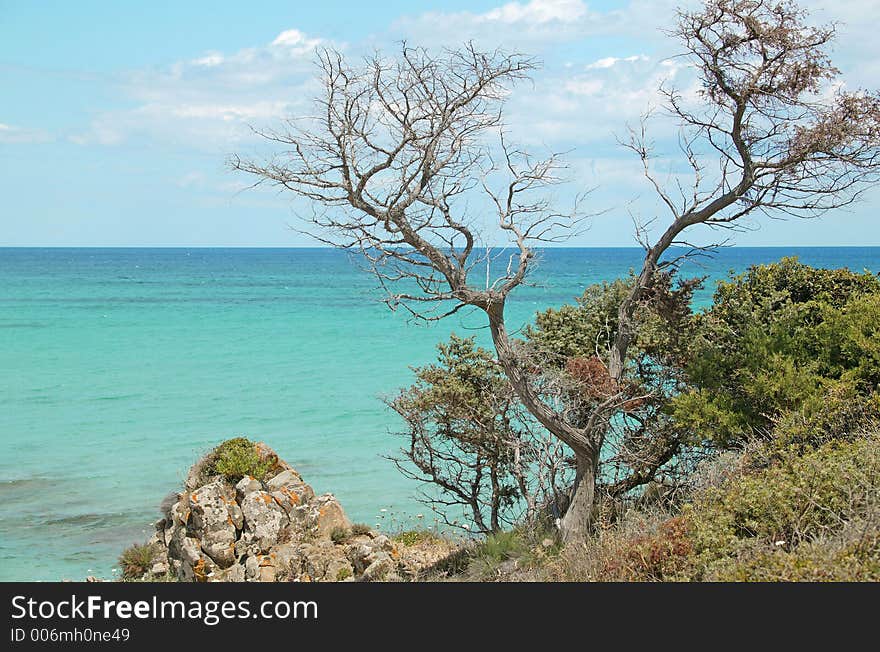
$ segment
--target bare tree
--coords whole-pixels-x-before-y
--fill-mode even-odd
[[[826,55],[835,27],[808,27],[804,13],[791,3],[760,0],[709,0],[701,11],[679,13],[676,35],[700,75],[702,90],[696,108],[672,88],[665,91],[669,109],[682,125],[683,152],[695,175],[691,191],[671,192],[652,174],[650,146],[642,132],[634,132],[628,144],[644,162],[646,175],[671,216],[657,241],[649,243],[646,228],[639,231],[646,252],[641,270],[619,307],[613,338],[599,357],[603,379],[590,378],[601,387],[586,412],[555,401],[545,389],[551,380],[523,354],[521,342],[508,334],[503,313],[508,295],[526,280],[538,245],[562,237],[576,224],[576,212],[558,213],[544,192],[559,181],[559,157],[537,160],[501,140],[498,163],[487,138],[502,126],[501,105],[509,85],[528,76],[536,64],[523,56],[478,52],[472,45],[438,58],[404,45],[397,60],[372,57],[359,67],[351,67],[340,54],[327,50],[320,56],[324,88],[317,118],[263,135],[286,149],[273,160],[264,163],[232,158],[232,167],[289,190],[323,208],[310,219],[332,246],[359,249],[386,290],[390,306],[403,306],[421,319],[438,319],[470,305],[486,313],[498,360],[518,397],[532,417],[574,452],[576,473],[570,504],[560,524],[565,538],[584,537],[590,529],[600,457],[612,423],[636,401],[626,382],[630,347],[638,330],[638,307],[648,300],[658,272],[675,267],[680,259],[663,260],[671,246],[689,246],[682,233],[698,225],[732,229],[740,219],[754,212],[814,216],[850,203],[879,176],[880,102],[876,94],[836,92],[829,98],[825,88],[838,74]],[[482,190],[491,200],[497,232],[507,237],[514,253],[497,277],[475,284],[475,267],[488,264],[489,253],[478,246],[479,225],[466,217],[466,201]],[[620,487],[636,486],[652,473],[633,468],[645,477],[620,478]],[[652,458],[664,459],[668,452],[657,451]]]
[[[806,13],[792,2],[763,0],[708,0],[700,11],[679,11],[677,28],[671,33],[685,45],[684,57],[697,68],[701,84],[698,101],[690,102],[673,88],[662,88],[668,109],[680,124],[683,156],[692,169],[692,184],[687,191],[680,182],[668,189],[651,170],[651,148],[643,128],[632,131],[628,146],[642,159],[645,175],[669,214],[669,222],[657,240],[649,243],[646,226],[638,229],[645,252],[643,265],[631,290],[620,304],[614,337],[607,351],[610,381],[622,388],[630,348],[638,328],[635,312],[650,291],[660,271],[676,267],[681,258],[662,259],[672,246],[684,246],[689,255],[712,247],[693,247],[682,235],[697,225],[736,230],[739,220],[751,214],[814,217],[851,203],[880,178],[880,99],[876,93],[862,92],[845,93],[832,87],[839,73],[826,54],[835,34],[835,26],[809,27]],[[622,409],[620,401],[609,400],[608,405],[596,405],[585,428],[593,450],[602,450],[612,417]],[[566,515],[565,530],[582,533],[588,525],[591,490],[587,488]],[[623,478],[623,487],[633,482]]]
[[[440,319],[470,305],[486,313],[499,361],[521,401],[542,426],[572,449],[595,457],[584,434],[543,401],[517,357],[516,342],[508,335],[504,315],[507,296],[525,281],[535,256],[534,246],[564,238],[581,218],[575,205],[570,213],[556,211],[543,191],[560,182],[561,163],[556,153],[542,160],[509,145],[503,138],[501,106],[509,85],[526,77],[537,65],[530,59],[497,51],[483,54],[470,45],[439,57],[403,44],[399,57],[390,61],[377,55],[352,68],[340,53],[325,49],[319,58],[324,89],[317,116],[300,122],[289,122],[283,131],[262,131],[260,135],[286,148],[271,161],[259,162],[234,156],[230,166],[310,200],[322,210],[309,217],[321,240],[334,246],[359,251],[387,293],[386,300],[393,309],[401,305],[419,319]],[[496,228],[513,252],[494,277],[492,249],[479,243],[480,225],[466,218],[466,203],[477,193],[489,200]]]

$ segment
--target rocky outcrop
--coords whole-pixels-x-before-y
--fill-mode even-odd
[[[248,475],[236,480],[211,472],[210,454],[190,470],[182,492],[164,501],[165,515],[155,524],[156,532],[148,543],[156,552],[152,565],[142,579],[153,580],[171,577],[180,581],[371,581],[411,578],[449,550],[443,549],[430,555],[422,549],[410,549],[364,526],[352,527],[341,505],[331,494],[317,496],[300,475],[265,444],[255,444],[262,470],[267,469],[261,479]]]

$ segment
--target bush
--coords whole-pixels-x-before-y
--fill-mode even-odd
[[[406,422],[405,445],[393,460],[403,475],[432,486],[422,493],[422,501],[450,524],[458,524],[458,520],[444,519],[447,513],[461,507],[464,522],[459,525],[468,532],[486,534],[512,524],[564,492],[568,470],[562,463],[562,445],[547,440],[548,434],[538,427],[519,402],[503,370],[490,351],[476,345],[474,337],[461,338],[452,333],[448,342],[439,344],[437,363],[415,368],[416,383],[402,390],[388,405]]]
[[[853,434],[848,439],[831,439],[816,447],[782,446],[778,439],[750,446],[740,454],[726,453],[702,469],[695,481],[699,489],[678,513],[629,511],[587,540],[570,544],[534,572],[533,579],[580,581],[876,581],[880,575],[880,434]]]
[[[123,580],[135,580],[141,578],[151,567],[157,552],[154,547],[148,544],[133,544],[123,551],[118,560],[121,572],[121,576]]]
[[[835,439],[849,440],[866,431],[880,431],[880,394],[874,393],[868,396],[861,394],[854,385],[847,383],[838,383],[833,385],[813,402],[798,409],[790,411],[780,418],[773,432],[773,437],[779,446],[786,447],[792,446],[815,447]]]
[[[425,530],[407,530],[394,535],[393,540],[407,547],[416,545],[425,541],[437,540],[437,536],[432,532]]]
[[[259,453],[254,442],[244,437],[239,437],[225,441],[212,451],[207,467],[209,471],[223,476],[229,480],[235,482],[248,475],[260,480],[264,478],[270,467],[269,461],[261,460]]]
[[[372,532],[372,528],[369,525],[361,523],[351,525],[351,532],[352,536],[368,535]]]
[[[691,432],[695,442],[709,441],[718,446],[738,446],[751,439],[768,437],[776,422],[794,412],[809,420],[828,413],[826,399],[836,394],[869,399],[876,396],[880,375],[880,279],[869,273],[858,274],[845,269],[829,270],[812,268],[786,257],[777,263],[752,267],[747,272],[719,284],[711,309],[694,317],[695,331],[685,376],[690,388],[673,399],[669,412],[680,426]]]
[[[877,498],[880,485],[880,436],[868,435],[849,441],[831,441],[801,455],[797,446],[786,450],[772,449],[766,459],[770,460],[770,466],[751,471],[746,463],[743,474],[733,476],[721,486],[708,489],[685,508],[684,515],[691,524],[694,549],[694,579],[714,579],[757,577],[757,570],[766,562],[767,569],[789,567],[805,574],[804,565],[823,557],[827,563],[835,558],[852,560],[847,545],[830,546],[820,543],[837,540],[850,524],[875,518],[880,507]],[[874,550],[869,554],[878,555],[875,538]],[[763,465],[766,460],[753,454]]]
[[[779,549],[771,550],[765,548],[754,551],[751,555],[743,554],[725,564],[717,564],[712,578],[721,581],[826,581],[844,582],[859,581],[880,582],[880,513],[875,513],[871,518],[848,522],[840,532],[830,537],[822,537],[798,546],[792,550]]]
[[[335,526],[331,531],[329,536],[331,541],[336,544],[341,544],[347,541],[351,537],[351,532],[348,528],[340,526]]]

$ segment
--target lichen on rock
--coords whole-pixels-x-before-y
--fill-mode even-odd
[[[240,477],[218,474],[213,463],[222,444],[202,458],[190,469],[182,492],[163,500],[163,518],[156,522],[156,532],[148,543],[159,551],[142,580],[165,580],[169,574],[180,581],[210,582],[221,581],[371,581],[401,579],[414,576],[421,564],[409,556],[406,547],[374,531],[359,527],[354,531],[340,503],[330,493],[318,496],[293,468],[264,443],[255,443],[253,459],[263,475],[259,478],[246,474]],[[243,439],[239,438],[234,441],[240,450]]]

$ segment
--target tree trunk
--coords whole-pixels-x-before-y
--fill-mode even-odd
[[[576,458],[577,464],[575,481],[572,488],[571,501],[560,523],[560,530],[564,542],[580,540],[585,540],[589,534],[592,521],[595,494],[597,463],[593,456],[577,454]]]
[[[588,536],[591,524],[600,446],[595,446],[593,438],[589,437],[587,432],[568,424],[533,392],[528,379],[519,365],[504,323],[504,304],[503,299],[484,307],[489,318],[492,336],[499,362],[518,397],[529,412],[551,433],[575,452],[577,463],[576,478],[572,489],[571,502],[559,525],[565,540],[583,539]]]

